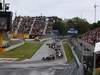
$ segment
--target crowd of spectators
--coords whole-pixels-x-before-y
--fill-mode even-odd
[[[97,28],[93,30],[87,32],[82,36],[82,40],[83,40],[92,45],[95,45],[95,43],[100,42],[100,27],[98,28]]]
[[[27,34],[29,33],[30,29],[34,19],[34,17],[23,17],[21,21],[19,29],[18,28],[18,33]]]
[[[51,33],[53,24],[55,20],[54,21],[55,17],[50,16],[52,17],[40,16],[31,17],[29,16],[16,16],[13,22],[12,27],[12,32],[16,33],[17,34],[28,34],[32,37],[41,36],[44,34],[42,33],[49,34]]]
[[[53,26],[54,24],[56,19],[55,18],[54,16],[50,16],[52,17],[47,17],[48,26],[47,27],[46,34],[48,34],[48,35],[52,33],[51,30],[52,32]]]
[[[36,19],[33,26],[31,34],[34,35],[39,35],[39,36],[43,35],[43,33],[45,26],[45,17],[39,16],[41,17],[36,17]]]
[[[13,22],[12,28],[12,32],[15,32],[16,30],[21,17],[22,16],[18,16],[17,18],[16,16]]]

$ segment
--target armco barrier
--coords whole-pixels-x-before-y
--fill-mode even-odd
[[[70,47],[74,56],[76,62],[79,68],[78,69],[77,75],[83,75],[83,67],[78,58],[74,50],[73,51],[73,47],[71,47],[70,43],[69,45]],[[73,75],[73,71],[75,70],[73,70],[70,75]]]

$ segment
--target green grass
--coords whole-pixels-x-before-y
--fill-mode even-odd
[[[31,58],[37,51],[41,46],[41,43],[37,42],[38,43],[26,43],[22,46],[14,49],[10,51],[0,54],[0,58],[18,58],[18,60],[22,60]]]
[[[63,43],[64,48],[67,60],[68,63],[71,64],[73,60],[74,57],[72,51],[70,47],[67,43]]]

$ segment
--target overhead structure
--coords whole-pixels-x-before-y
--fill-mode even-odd
[[[97,16],[97,10],[98,4],[97,6],[96,2],[95,0],[94,9],[94,21],[96,24]]]
[[[7,10],[9,10],[9,8],[8,4],[5,3],[5,0],[2,1],[4,2],[0,1],[0,53],[4,51],[3,44],[3,34],[8,33],[6,32],[10,31],[11,24],[12,20],[12,12]]]

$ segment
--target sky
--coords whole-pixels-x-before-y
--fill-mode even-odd
[[[10,10],[13,11],[14,15],[16,11],[17,16],[18,15],[27,16],[40,16],[42,12],[43,17],[44,16],[57,16],[63,19],[69,19],[75,17],[79,17],[84,19],[85,18],[88,22],[93,23],[94,21],[94,7],[93,7],[95,3],[95,0],[6,0],[6,2],[10,3]],[[100,0],[96,0],[96,4],[98,5],[97,10],[97,20],[100,20],[100,7],[99,3],[100,5]]]

